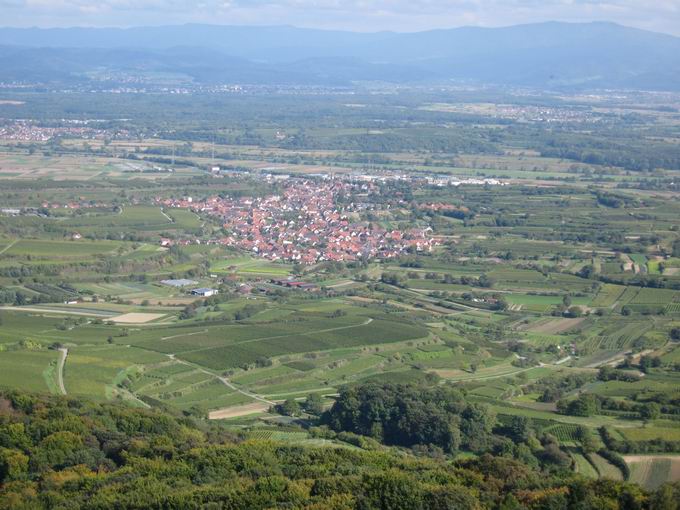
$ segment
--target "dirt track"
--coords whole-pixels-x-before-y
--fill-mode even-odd
[[[257,402],[240,406],[234,406],[223,409],[210,412],[208,416],[210,420],[235,418],[238,417],[256,414],[267,411],[271,405],[263,402]]]
[[[67,394],[64,383],[64,378],[63,376],[65,363],[68,355],[68,348],[59,348],[60,356],[58,361],[57,372],[57,382],[60,390],[63,395]]]

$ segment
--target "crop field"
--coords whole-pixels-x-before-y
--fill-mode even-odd
[[[549,295],[519,294],[513,293],[507,297],[507,301],[514,305],[520,305],[521,309],[525,309],[541,313],[546,311],[551,307],[562,303],[563,296]],[[574,297],[572,300],[573,305],[580,305],[584,306],[590,304],[590,297]]]
[[[599,479],[599,473],[586,457],[582,454],[577,452],[572,451],[570,454],[575,464],[575,471],[585,477],[591,479]]]
[[[0,318],[2,321],[2,327],[0,327],[0,344],[7,344],[14,343],[23,338],[34,338],[45,333],[57,333],[56,326],[62,321],[58,318],[52,317],[46,317],[42,314],[24,313],[4,310],[0,312]]]
[[[100,400],[110,398],[117,377],[136,365],[161,362],[165,359],[162,355],[138,349],[121,346],[103,346],[101,347],[80,347],[70,352],[65,366],[64,376],[66,389],[69,395],[78,395]]]
[[[553,335],[567,332],[577,327],[583,323],[585,319],[583,318],[573,319],[563,318],[561,319],[550,319],[531,325],[526,331]]]
[[[623,480],[623,475],[620,469],[615,466],[609,462],[603,457],[596,453],[591,453],[593,454],[589,454],[589,458],[596,469],[600,477],[601,478],[613,480]]]
[[[578,434],[579,426],[574,424],[560,424],[544,429],[543,432],[549,433],[557,438],[560,442],[565,443],[574,443],[578,441]]]
[[[241,393],[232,390],[216,379],[202,385],[189,388],[183,388],[169,394],[162,394],[160,400],[168,404],[184,410],[194,407],[199,407],[209,411],[248,404],[254,402],[251,398]]]
[[[603,284],[598,293],[593,300],[591,304],[594,307],[612,307],[615,305],[626,289],[626,287],[617,285],[607,284]]]
[[[202,224],[201,218],[191,211],[184,209],[173,208],[163,211],[172,218],[175,227],[180,229],[192,231],[200,228]]]
[[[621,305],[626,305],[630,303],[637,295],[641,289],[634,287],[626,287],[625,291],[620,295],[618,302]]]
[[[0,386],[7,388],[18,388],[26,391],[37,392],[48,392],[56,389],[56,381],[50,367],[55,365],[58,357],[58,352],[45,350],[36,351],[24,350],[16,351],[0,351]]]
[[[668,456],[641,456],[625,456],[624,458],[630,467],[631,475],[631,481],[639,484],[648,489],[654,489],[667,482],[673,482],[680,481],[680,457]]]
[[[611,381],[600,383],[593,387],[593,392],[603,396],[616,397],[629,397],[638,391],[653,391],[672,394],[677,391],[677,379],[672,377],[670,378],[662,378],[653,374],[646,377],[643,380],[630,383],[626,383],[619,381]]]
[[[262,275],[269,276],[273,278],[285,277],[289,275],[292,267],[286,264],[270,262],[265,260],[246,257],[239,257],[222,260],[212,265],[210,269],[211,273],[224,274],[234,272],[249,275]]]
[[[273,357],[285,355],[367,345],[397,342],[419,338],[426,336],[426,331],[415,326],[379,320],[375,320],[368,324],[357,324],[349,326],[339,326],[334,330],[332,324],[315,332],[311,327],[309,331],[305,328],[287,335],[281,330],[268,337],[252,337],[246,341],[237,342],[233,345],[202,350],[185,351],[179,355],[185,360],[217,370],[232,368],[255,362],[259,357],[268,356]]]
[[[651,321],[620,321],[608,325],[603,329],[594,337],[589,340],[589,350],[598,349],[608,351],[624,349],[629,346],[633,342],[652,329],[654,325]]]
[[[672,362],[680,362],[680,345],[672,348],[665,354],[661,357],[664,362],[674,363]]]
[[[101,296],[107,296],[120,297],[124,299],[145,298],[160,296],[167,296],[171,292],[166,288],[159,285],[151,285],[139,283],[123,282],[102,282],[100,283],[89,283],[79,286],[79,288],[89,291]]]
[[[671,428],[654,426],[649,426],[642,428],[628,428],[622,431],[623,435],[628,439],[634,441],[645,441],[657,439],[664,439],[672,441],[680,441],[680,427]]]
[[[19,240],[0,256],[25,256],[49,258],[62,258],[71,259],[86,258],[95,255],[100,255],[114,252],[121,244],[114,241],[61,241],[39,240]]]
[[[241,324],[229,324],[220,326],[204,325],[205,327],[195,327],[179,326],[136,332],[131,335],[131,342],[137,346],[165,353],[170,353],[205,350],[214,347],[261,340],[275,340],[302,333],[323,332],[337,328],[355,328],[370,320],[365,317],[358,317],[347,316],[326,320],[312,317],[307,320],[284,322]]]
[[[665,305],[673,302],[680,293],[672,290],[660,289],[642,288],[637,294],[629,303],[632,304],[654,304]]]
[[[307,439],[309,436],[307,432],[287,431],[282,431],[274,429],[266,429],[258,428],[247,433],[247,438],[253,440],[264,440],[288,442],[298,442]]]
[[[102,214],[85,215],[65,222],[69,227],[86,231],[92,228],[102,229],[107,229],[134,228],[142,230],[155,230],[162,229],[172,226],[172,221],[164,215],[159,207],[141,206],[124,207],[120,212],[110,212]]]

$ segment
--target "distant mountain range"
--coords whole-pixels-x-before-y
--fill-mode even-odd
[[[361,33],[281,27],[252,27],[193,25],[115,29],[91,28],[43,29],[0,28],[0,81],[85,82],[114,76],[171,76],[206,84],[229,83],[271,84],[348,85],[358,82],[386,82],[403,84],[454,83],[524,86],[546,89],[633,89],[680,91],[680,38],[606,23],[573,24],[551,22],[502,28],[462,28],[411,33]]]

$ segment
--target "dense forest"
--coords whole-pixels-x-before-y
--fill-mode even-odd
[[[588,481],[565,470],[553,473],[506,456],[486,454],[465,460],[449,461],[442,457],[384,448],[366,452],[355,448],[320,448],[243,440],[214,426],[157,410],[137,409],[68,398],[44,397],[9,391],[0,395],[0,509],[62,508],[67,509],[179,508],[242,509],[293,508],[321,510],[328,509],[617,509],[678,509],[680,486],[667,485],[650,494],[638,486],[614,481]],[[399,389],[414,397],[417,389],[372,386],[359,390],[359,395],[382,393],[394,400]],[[436,399],[452,400],[454,406],[464,405],[458,396],[445,391],[424,393],[422,407],[432,407]],[[346,411],[354,398],[349,390],[340,396]]]

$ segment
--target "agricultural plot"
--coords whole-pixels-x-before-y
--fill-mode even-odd
[[[248,257],[239,257],[237,258],[231,258],[222,260],[213,264],[210,269],[211,273],[222,274],[237,273],[247,275],[263,275],[275,278],[286,277],[291,273],[292,265],[271,262],[261,259],[256,259]]]
[[[41,240],[29,240],[23,239],[18,241],[3,253],[2,256],[28,256],[40,258],[61,258],[71,260],[86,258],[96,255],[109,254],[114,253],[116,249],[120,247],[121,243],[113,241],[63,241]]]
[[[646,305],[665,305],[673,302],[680,294],[679,292],[665,289],[645,288],[641,288],[634,298],[629,302],[632,306],[637,304]]]
[[[419,338],[428,334],[425,329],[405,323],[397,323],[384,320],[374,320],[369,323],[349,326],[339,326],[336,330],[326,326],[316,331],[303,329],[290,334],[264,338],[254,338],[249,341],[242,341],[234,345],[198,351],[186,351],[179,355],[184,359],[217,370],[237,367],[253,363],[259,358],[328,350],[350,347],[397,342]]]
[[[251,398],[243,394],[229,388],[217,379],[213,379],[202,384],[190,387],[183,387],[176,389],[172,392],[168,392],[161,394],[159,399],[163,402],[181,409],[189,409],[193,407],[198,407],[209,411],[248,404],[254,402]]]
[[[281,442],[298,442],[306,440],[309,436],[307,432],[297,431],[283,431],[275,429],[265,429],[262,428],[249,431],[246,435],[247,439],[254,440],[267,440]]]
[[[662,356],[662,360],[667,363],[671,363],[680,362],[680,344],[670,349],[667,353]]]
[[[570,454],[574,461],[575,467],[575,471],[581,475],[587,478],[592,479],[599,479],[599,473],[586,457],[582,454],[573,450]]]
[[[674,394],[678,389],[678,377],[665,377],[661,375],[653,374],[647,374],[642,380],[629,383],[618,381],[611,381],[599,383],[593,386],[592,391],[602,396],[615,397],[630,397],[637,392],[654,392],[670,394]],[[634,434],[644,434],[639,431],[637,432],[627,432]]]
[[[100,347],[83,347],[72,349],[69,354],[64,371],[65,386],[69,395],[82,396],[99,400],[111,398],[118,378],[124,378],[126,370],[131,369],[138,365],[161,362],[167,359],[162,355],[130,347],[120,346],[104,346]]]
[[[618,303],[621,306],[629,304],[637,295],[640,291],[640,289],[636,287],[626,287],[624,292],[619,296]]]
[[[625,461],[629,465],[631,474],[630,481],[637,483],[650,490],[652,490],[667,482],[675,482],[680,481],[680,456],[629,455],[624,457]]]
[[[532,332],[553,335],[564,333],[580,326],[586,319],[582,318],[571,319],[567,318],[560,318],[556,319],[550,319],[533,324],[525,330]]]
[[[647,426],[643,428],[626,428],[621,431],[625,438],[634,441],[647,441],[657,439],[662,439],[670,441],[680,441],[680,427],[669,427]]]
[[[168,288],[156,285],[128,282],[114,282],[110,283],[104,282],[87,283],[76,286],[79,289],[91,292],[99,296],[110,296],[127,300],[138,299],[145,299],[162,298],[170,296],[171,292]]]
[[[615,323],[609,324],[594,337],[590,338],[586,347],[586,351],[592,352],[598,349],[605,351],[615,351],[627,348],[635,341],[653,328],[655,324],[650,320],[642,320],[632,321],[620,320]]]
[[[603,457],[596,453],[588,454],[588,456],[601,478],[613,480],[623,480],[623,475],[620,469],[612,464]]]
[[[195,213],[186,209],[173,208],[163,211],[172,219],[175,226],[177,228],[190,231],[200,229],[203,223],[199,216]]]
[[[56,392],[56,380],[54,371],[58,355],[58,351],[46,350],[18,350],[14,351],[0,351],[0,387],[15,388],[31,392]]]
[[[542,431],[548,433],[554,436],[559,440],[561,444],[573,444],[577,442],[579,438],[579,426],[574,424],[559,424],[547,428]]]
[[[335,328],[351,328],[359,326],[368,320],[366,317],[353,317],[349,316],[323,320],[313,316],[305,320],[270,323],[227,324],[220,326],[213,326],[209,323],[204,323],[204,327],[191,327],[187,325],[141,331],[132,335],[131,343],[140,347],[165,353],[174,353],[205,350],[215,347],[260,340],[278,340],[301,333],[331,330]]]
[[[608,308],[613,307],[627,288],[623,286],[610,284],[603,284],[593,300],[590,306]]]
[[[174,224],[170,218],[165,216],[159,207],[143,206],[128,206],[123,208],[120,212],[109,212],[101,214],[86,215],[69,220],[65,223],[69,228],[78,229],[86,232],[90,229],[106,229],[104,230],[134,228],[140,230],[152,230],[166,229]]]
[[[54,317],[47,317],[41,313],[26,313],[15,311],[9,311],[0,309],[0,318],[2,321],[2,327],[0,327],[0,344],[11,344],[27,338],[38,339],[45,334],[56,334],[58,325],[62,322],[60,318]]]
[[[506,300],[512,305],[516,305],[521,310],[525,310],[540,313],[544,313],[553,307],[562,303],[564,296],[554,295],[522,294],[517,293],[513,293],[506,296]],[[589,297],[575,297],[571,299],[573,305],[587,306],[591,300]]]
[[[165,317],[165,314],[132,312],[124,314],[115,316],[110,319],[113,322],[117,324],[145,324],[151,322],[156,321]]]

